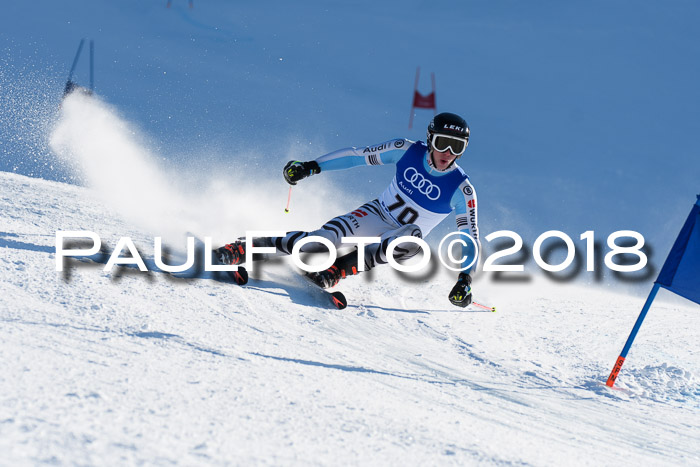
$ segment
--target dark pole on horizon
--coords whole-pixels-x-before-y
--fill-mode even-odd
[[[73,61],[69,74],[64,90],[64,96],[71,92],[75,88],[75,84],[72,80],[73,74],[75,70],[82,50],[85,40],[86,39],[81,39],[80,43]]]
[[[90,75],[89,80],[90,78],[90,83],[89,87],[90,91],[94,91],[94,40],[91,40],[90,43]]]

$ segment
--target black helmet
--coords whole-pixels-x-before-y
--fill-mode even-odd
[[[431,146],[432,136],[435,134],[439,134],[466,139],[468,143],[470,131],[468,124],[463,118],[456,114],[447,112],[444,112],[437,115],[433,118],[428,126],[427,133],[427,142],[429,149]]]

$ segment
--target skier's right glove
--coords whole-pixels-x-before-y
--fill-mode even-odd
[[[470,275],[464,272],[460,274],[457,282],[451,291],[448,298],[452,304],[461,307],[466,307],[472,302],[471,279]]]
[[[289,161],[285,166],[283,170],[283,175],[286,181],[291,185],[296,185],[297,182],[303,179],[321,172],[319,165],[314,161],[307,162]]]

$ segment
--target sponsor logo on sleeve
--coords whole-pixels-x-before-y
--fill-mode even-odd
[[[384,150],[389,149],[391,143],[387,142],[380,145],[373,147],[367,146],[363,151],[363,153],[375,153]]]
[[[396,140],[394,143],[394,147],[398,149],[403,147],[405,143],[405,141],[401,139],[402,140]]]

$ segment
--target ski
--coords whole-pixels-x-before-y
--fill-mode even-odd
[[[341,310],[347,307],[347,300],[342,292],[329,292],[318,285],[308,277],[308,274],[302,274],[305,283],[316,291],[321,293],[337,309]],[[227,274],[237,285],[242,286],[248,284],[249,276],[247,269],[239,264],[236,271],[226,271]],[[216,250],[212,250],[210,254],[212,255],[212,263],[221,265],[222,264],[217,255]]]
[[[340,310],[346,309],[348,303],[346,298],[343,293],[338,291],[334,292],[331,292],[323,288],[318,285],[310,278],[308,274],[303,274],[304,281],[311,287],[319,291],[324,294],[331,303],[335,307]]]
[[[318,293],[319,292],[336,308],[340,310],[347,308],[347,300],[343,293],[338,291],[334,292],[330,292],[327,290],[322,288],[315,283],[305,274],[302,276],[305,283],[311,288]],[[228,276],[238,285],[242,286],[247,284],[249,279],[249,274],[245,267],[239,265],[237,271],[227,271]]]
[[[244,266],[238,265],[237,270],[233,271],[225,271],[228,277],[232,279],[237,285],[242,286],[247,284],[249,279],[249,275],[247,270]],[[211,264],[221,265],[219,266],[225,265],[220,261],[215,249],[204,253],[211,255]],[[205,243],[195,237],[196,240],[199,245],[205,246]]]
[[[247,284],[249,279],[248,273],[245,267],[239,265],[236,271],[226,271],[229,277],[237,284],[241,286]]]

